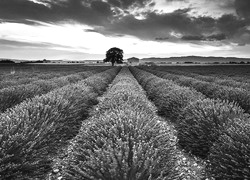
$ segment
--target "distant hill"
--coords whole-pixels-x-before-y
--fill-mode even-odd
[[[218,62],[222,63],[229,62],[238,62],[238,63],[243,61],[244,62],[249,62],[250,60],[250,58],[245,58],[227,57],[211,57],[193,56],[186,56],[184,57],[178,57],[160,58],[154,57],[148,58],[144,58],[139,61],[142,63],[149,62],[153,62],[157,63],[162,62],[169,63],[173,62],[177,63],[178,62],[182,63],[187,62],[187,63],[190,62],[196,63],[194,62],[201,63],[211,63]]]

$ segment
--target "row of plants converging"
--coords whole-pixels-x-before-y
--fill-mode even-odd
[[[190,87],[205,95],[209,98],[216,99],[227,100],[230,102],[234,102],[238,104],[241,107],[248,113],[250,113],[250,93],[249,89],[238,88],[226,86],[219,85],[215,83],[207,82],[199,80],[189,77],[176,75],[171,73],[164,72],[147,69],[145,70],[164,79],[169,79],[182,86],[185,86]]]
[[[69,72],[68,74],[64,71],[65,72],[53,72],[55,71],[49,72],[36,72],[30,71],[32,70],[25,72],[27,71],[19,72],[18,72],[9,68],[8,67],[8,71],[4,74],[0,75],[0,82],[3,83],[4,83],[5,81],[7,86],[9,81],[10,84],[12,81],[13,85],[15,83],[22,83],[22,81],[26,82],[22,79],[31,78],[46,78],[45,76],[55,75],[56,76],[57,74],[62,76],[64,75],[69,75]],[[2,84],[1,85],[0,87],[2,87]]]
[[[164,67],[149,67],[151,68],[147,68],[147,69],[166,72],[176,75],[179,75],[179,78],[182,78],[182,76],[184,76],[183,78],[185,78],[190,77],[199,80],[208,82],[212,82],[216,84],[224,86],[228,86],[238,88],[250,89],[250,84],[245,82],[239,82],[227,76],[224,76],[223,78],[212,76],[202,75],[195,73],[183,71],[177,70],[166,69],[166,71]],[[186,76],[188,77],[185,77]]]
[[[88,66],[80,64],[76,65],[71,65],[61,64],[63,65],[57,64],[52,64],[48,65],[44,64],[16,64],[14,65],[0,66],[0,81],[11,80],[20,80],[24,78],[31,78],[37,76],[39,77],[40,75],[53,73],[51,74],[61,74],[61,76],[63,76],[88,70],[93,70],[97,68],[102,68],[105,66]]]
[[[6,111],[0,115],[0,179],[16,179],[20,180],[25,179],[44,179],[45,174],[49,172],[52,168],[53,158],[62,147],[67,145],[67,142],[77,134],[83,120],[87,118],[89,109],[98,102],[97,97],[102,94],[109,84],[120,70],[119,66],[91,76],[74,84],[70,84],[61,88],[56,89],[46,94],[29,99]]]
[[[0,82],[0,89],[11,87],[11,86],[22,85],[30,83],[34,81],[41,80],[46,80],[51,79],[57,77],[64,76],[62,75],[67,73],[56,73],[52,72],[50,73],[42,73],[44,74],[31,73],[32,76],[30,77],[25,74],[25,76],[21,75],[18,79],[2,79]],[[67,75],[69,75],[68,73]]]
[[[98,68],[95,70],[91,71],[81,72],[65,76],[54,78],[47,80],[40,80],[34,81],[28,84],[19,85],[15,86],[12,86],[8,88],[0,89],[0,113],[5,111],[7,109],[13,107],[26,99],[34,97],[34,96],[44,94],[49,92],[54,89],[62,87],[71,83],[75,83],[83,79],[91,76],[95,74],[104,70],[106,70],[102,68]]]
[[[106,180],[152,180],[175,179],[187,179],[183,172],[182,160],[183,156],[180,151],[176,148],[176,137],[172,128],[158,116],[156,114],[156,107],[148,100],[144,90],[141,87],[128,69],[124,67],[113,81],[106,94],[100,99],[100,103],[94,107],[89,118],[83,122],[80,130],[77,136],[72,140],[70,146],[66,149],[67,155],[60,163],[61,170],[57,178],[64,179],[84,179],[95,180],[99,179]]]
[[[174,71],[184,72],[188,74],[189,73],[193,73],[206,76],[214,77],[218,77],[224,79],[228,79],[234,80],[239,82],[243,82],[250,83],[249,76],[250,76],[250,72],[249,70],[250,66],[248,65],[221,65],[217,66],[212,65],[202,66],[193,65],[190,65],[186,66],[155,66],[157,70],[163,71],[167,70]]]
[[[160,78],[148,72],[139,69],[135,67],[131,67],[130,69],[138,81],[146,91],[149,98],[154,102],[158,109],[158,113],[173,123],[177,131],[178,143],[181,148],[188,152],[205,160],[207,164],[206,169],[207,177],[218,179],[250,179],[250,119],[249,114],[244,113],[243,109],[234,103],[224,100],[207,98],[201,93],[191,88],[180,86],[170,80]]]
[[[56,67],[52,69],[54,71],[50,71],[51,67],[47,66],[45,64],[45,67],[50,67],[48,70],[44,70],[38,71],[33,72],[32,69],[26,70],[25,69],[26,66],[22,67],[24,68],[24,72],[19,72],[12,74],[7,74],[0,76],[0,89],[7,88],[13,86],[28,84],[38,80],[48,80],[54,78],[56,78],[69,75],[74,74],[85,71],[95,71],[100,72],[106,70],[111,67],[99,66],[100,67],[92,66],[85,66],[75,67],[64,65],[66,67]],[[41,68],[45,68],[43,67],[41,67]],[[64,68],[69,68],[67,69]]]

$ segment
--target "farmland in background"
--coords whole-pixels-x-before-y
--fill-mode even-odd
[[[93,66],[80,65],[36,64],[16,65],[1,65],[0,70],[0,179],[56,179],[127,180],[141,180],[184,179],[188,180],[250,179],[250,162],[250,66],[149,66],[127,67]]]
[[[27,64],[17,63],[15,64],[1,64],[0,67],[0,81],[5,80],[9,80],[22,79],[23,77],[27,78],[28,77],[33,77],[33,75],[38,76],[39,74],[44,75],[55,74],[55,76],[69,75],[70,74],[84,71],[93,69],[100,66],[88,66],[81,64]]]
[[[217,78],[231,79],[242,82],[246,81],[250,79],[250,66],[248,65],[192,65],[182,66],[174,65],[172,66],[155,66],[150,68],[152,69],[156,69],[160,71],[162,71],[171,72],[175,74],[180,74],[189,76],[193,76],[197,75],[206,76],[212,78],[218,77]]]

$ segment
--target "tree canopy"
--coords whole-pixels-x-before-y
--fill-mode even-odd
[[[105,57],[104,62],[111,62],[113,67],[114,65],[114,63],[118,63],[119,64],[123,62],[123,50],[116,47],[112,47],[114,48],[110,48],[106,53],[106,59]]]

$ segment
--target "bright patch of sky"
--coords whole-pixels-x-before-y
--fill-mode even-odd
[[[235,8],[229,6],[234,3],[234,0],[220,0],[216,1],[212,0],[155,0],[156,5],[155,5],[154,9],[158,11],[160,13],[170,13],[176,10],[190,8],[190,10],[189,14],[193,16],[204,16],[219,17],[224,14],[235,14]]]
[[[200,54],[209,53],[214,51],[225,50],[231,50],[230,46],[221,46],[217,47],[212,45],[206,45],[202,46],[188,43],[183,43],[179,44],[168,42],[144,41],[132,36],[116,37],[107,37],[101,34],[94,32],[85,32],[84,30],[92,28],[84,25],[74,24],[69,24],[53,25],[44,23],[40,26],[35,26],[27,25],[16,23],[0,23],[1,39],[17,41],[38,44],[53,44],[55,47],[47,47],[51,49],[72,52],[94,54],[100,54],[99,58],[102,58],[106,51],[111,47],[118,47],[123,49],[127,58],[127,54],[131,55],[134,54],[145,54],[144,57],[150,57],[152,56],[163,57],[167,56],[171,54],[175,54],[179,51],[183,54],[190,55],[190,53]],[[179,36],[178,35],[173,32],[173,35]]]

